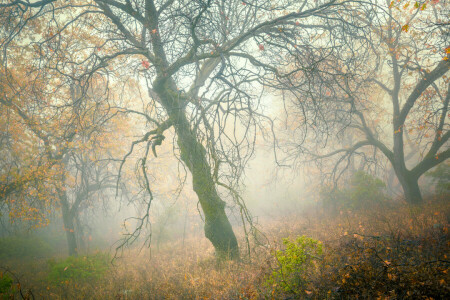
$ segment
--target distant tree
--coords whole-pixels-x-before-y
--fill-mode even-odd
[[[116,114],[105,103],[104,99],[96,98],[94,90],[82,95],[76,84],[54,83],[62,81],[56,77],[47,78],[48,74],[43,68],[37,72],[31,68],[27,70],[27,63],[31,65],[27,52],[23,51],[21,56],[10,55],[8,58],[13,69],[4,64],[1,70],[0,108],[5,121],[0,124],[2,164],[0,190],[0,200],[7,204],[11,221],[19,219],[33,223],[32,227],[49,225],[49,215],[55,207],[60,208],[68,243],[69,255],[77,255],[77,246],[74,222],[79,214],[83,202],[87,201],[93,193],[109,188],[114,188],[116,179],[107,169],[111,157],[95,149],[106,147],[106,143],[98,140],[107,128],[108,121]]]
[[[424,173],[450,157],[448,112],[450,89],[448,74],[450,66],[450,50],[448,42],[448,10],[442,1],[419,1],[412,4],[406,1],[370,1],[362,3],[344,3],[340,14],[331,16],[319,26],[304,31],[302,39],[310,41],[307,46],[297,48],[298,53],[293,63],[297,65],[310,66],[298,72],[293,81],[285,81],[285,86],[294,101],[294,106],[301,115],[298,130],[298,142],[293,156],[306,154],[315,161],[329,162],[333,174],[337,179],[350,163],[353,156],[363,160],[373,159],[379,162],[380,155],[384,156],[392,166],[404,192],[407,202],[416,204],[422,201],[418,180]],[[353,135],[353,143],[341,148],[338,143],[346,135]],[[409,142],[405,143],[405,135]]]

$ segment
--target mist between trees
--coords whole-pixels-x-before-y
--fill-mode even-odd
[[[268,220],[309,210],[327,212],[367,207],[373,204],[405,202],[412,206],[423,205],[424,196],[448,193],[449,123],[449,6],[445,1],[293,1],[123,0],[63,1],[54,0],[18,1],[1,0],[0,5],[0,116],[0,201],[2,217],[2,237],[33,231],[45,235],[52,230],[65,235],[69,257],[90,251],[94,239],[102,249],[108,245],[117,258],[130,244],[159,249],[165,240],[204,236],[209,240],[218,259],[238,260],[251,255],[253,247],[270,243],[258,224],[259,216]],[[243,233],[239,244],[234,228]]]

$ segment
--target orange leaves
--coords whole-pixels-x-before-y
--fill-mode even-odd
[[[449,46],[445,48],[445,55],[443,59],[443,60],[447,60],[449,59],[448,55],[450,54],[450,46]]]
[[[409,28],[409,26],[410,25],[406,24],[402,26],[402,31],[407,32],[408,32]]]
[[[264,51],[265,49],[263,44],[259,44],[258,46],[260,51]]]

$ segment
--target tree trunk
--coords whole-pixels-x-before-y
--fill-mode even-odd
[[[63,222],[67,240],[69,256],[77,256],[78,252],[75,232],[74,221],[74,217],[70,210],[69,205],[65,191],[60,191],[59,194],[62,212]]]
[[[423,201],[420,189],[418,184],[418,180],[414,179],[410,179],[412,180],[408,180],[404,183],[402,183],[402,186],[404,191],[405,197],[407,202],[411,204],[419,204]]]
[[[71,217],[69,216],[66,218],[63,217],[64,221],[64,227],[68,244],[68,248],[69,256],[76,256],[78,255],[78,251],[77,246],[75,233],[74,226],[73,218],[69,218]]]
[[[85,232],[82,227],[81,224],[81,222],[78,214],[77,213],[74,217],[74,219],[76,226],[77,231],[75,237],[76,235],[76,240],[78,240],[78,245],[77,249],[79,250],[80,249],[85,250],[87,249],[85,240],[84,235],[85,237]]]
[[[211,168],[206,157],[206,151],[203,145],[197,141],[195,134],[191,130],[188,122],[184,115],[181,113],[177,115],[177,123],[175,127],[178,136],[177,141],[180,151],[182,161],[186,164],[192,174],[193,182],[193,188],[199,199],[205,218],[205,235],[212,243],[216,251],[216,255],[220,258],[229,259],[239,259],[238,243],[231,225],[225,212],[225,202],[221,200],[217,192],[215,183],[211,175]]]
[[[408,174],[408,170],[399,174],[397,172],[397,176],[401,185],[403,189],[406,201],[410,204],[419,204],[423,201],[420,189],[418,183],[418,178],[416,178],[410,174]]]

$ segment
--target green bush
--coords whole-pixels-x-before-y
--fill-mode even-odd
[[[432,180],[435,184],[436,193],[441,194],[445,194],[450,193],[450,163],[441,163],[435,168],[427,173],[427,176],[432,178]]]
[[[299,295],[305,295],[309,280],[313,274],[317,272],[317,263],[321,258],[323,251],[323,247],[320,241],[304,236],[300,236],[293,242],[288,239],[283,239],[283,243],[285,246],[285,250],[279,250],[274,253],[278,266],[266,280],[266,284],[273,289],[274,293],[285,293]]]
[[[94,254],[96,255],[77,257],[69,257],[63,261],[57,262],[54,260],[49,260],[50,272],[49,270],[48,280],[51,285],[60,285],[75,282],[83,282],[94,281],[102,278],[109,268],[111,259],[109,255],[104,253],[100,253]]]
[[[51,249],[50,245],[48,243],[37,237],[31,236],[12,236],[10,237],[0,238],[0,260],[4,260],[16,258],[23,260],[23,259],[28,258],[43,257],[47,256]]]
[[[0,273],[0,299],[5,299],[11,294],[12,290],[13,279],[7,274]]]
[[[338,189],[340,188],[321,187],[320,196],[325,206],[334,209],[342,207],[353,209],[358,209],[382,202],[386,199],[384,192],[385,188],[385,184],[382,180],[363,171],[358,171],[353,174],[351,178],[344,188]]]

